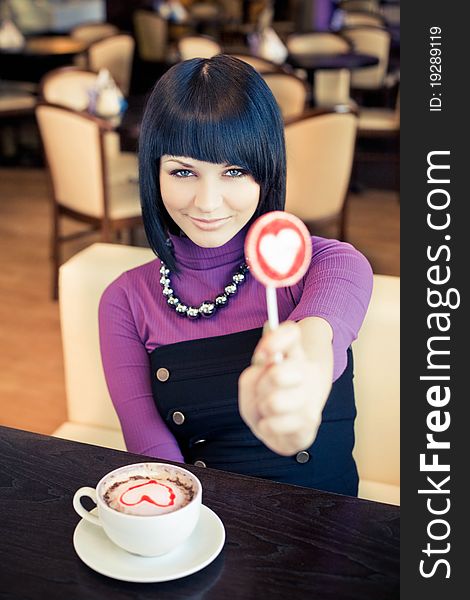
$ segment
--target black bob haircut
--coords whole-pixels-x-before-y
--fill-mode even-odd
[[[283,122],[279,108],[269,88],[257,71],[245,62],[227,55],[218,55],[208,59],[197,58],[181,62],[169,69],[156,83],[148,100],[142,121],[139,145],[139,175],[143,220],[150,247],[172,271],[179,272],[171,247],[167,242],[168,233],[179,233],[179,229],[167,213],[162,201],[159,176],[160,158],[164,155],[182,156],[213,163],[235,165],[247,170],[260,186],[260,200],[253,219],[269,211],[285,209],[286,164]]]

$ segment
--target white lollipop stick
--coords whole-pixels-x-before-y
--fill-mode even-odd
[[[279,320],[277,298],[277,292],[275,287],[271,286],[266,286],[266,293],[268,316],[268,321],[270,330],[276,329],[279,325]],[[277,364],[281,363],[283,359],[283,356],[281,352],[276,352],[273,358],[273,362]]]
[[[277,295],[276,288],[272,286],[267,286],[266,289],[267,309],[268,313],[268,320],[270,329],[272,330],[276,329],[279,325],[279,320],[277,299]]]

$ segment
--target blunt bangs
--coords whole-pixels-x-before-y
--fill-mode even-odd
[[[165,210],[160,192],[159,175],[160,159],[162,155],[182,156],[212,163],[240,166],[251,174],[261,188],[260,202],[253,218],[272,210],[283,210],[285,201],[285,151],[283,121],[277,104],[269,88],[257,71],[247,64],[231,56],[219,55],[209,59],[192,59],[179,63],[167,71],[156,84],[149,98],[142,123],[139,145],[139,163],[141,194],[144,223],[150,246],[172,270],[177,269],[171,250],[164,242],[168,231],[175,232],[176,226]]]

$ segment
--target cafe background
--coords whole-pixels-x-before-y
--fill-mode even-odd
[[[108,136],[103,155],[111,178],[114,159],[125,181],[118,182],[137,192],[136,150],[139,122],[146,96],[153,82],[181,57],[221,51],[265,60],[256,64],[282,103],[284,88],[275,88],[278,75],[288,75],[305,94],[296,115],[286,113],[295,105],[290,99],[283,107],[288,135],[289,121],[315,108],[334,114],[356,113],[353,151],[347,173],[347,191],[331,222],[310,217],[308,205],[315,188],[312,172],[307,173],[301,207],[288,199],[287,209],[298,214],[315,234],[338,238],[342,214],[348,215],[343,237],[367,256],[376,276],[385,276],[395,291],[399,282],[399,69],[400,65],[399,2],[358,1],[294,0],[288,2],[244,1],[180,1],[184,13],[165,13],[161,3],[148,0],[117,1],[109,0],[3,0],[0,4],[0,244],[0,322],[1,328],[0,425],[51,435],[82,411],[88,415],[87,383],[94,382],[95,374],[79,379],[70,375],[74,361],[81,362],[88,348],[78,348],[80,332],[70,341],[70,322],[80,323],[80,277],[91,277],[104,248],[93,246],[98,254],[80,255],[97,243],[119,244],[122,262],[112,268],[129,268],[131,251],[148,247],[141,226],[105,235],[103,226],[87,236],[77,236],[87,225],[67,215],[61,219],[62,233],[73,237],[60,245],[60,263],[83,256],[84,260],[67,270],[68,291],[55,290],[52,233],[53,227],[55,175],[48,171],[43,151],[43,136],[36,117],[37,103],[45,103],[43,79],[55,69],[68,66],[94,71],[107,68],[117,88],[118,108],[98,116],[104,136]],[[128,60],[93,58],[95,45],[123,34],[130,40]],[[311,32],[340,36],[351,44],[347,51],[321,49],[308,36]],[[371,41],[377,32],[385,32],[388,42],[385,67],[378,83],[367,83],[367,70],[383,65],[383,50]],[[361,67],[354,56],[348,65],[340,54],[375,56],[375,65]],[[90,87],[86,91],[87,105],[73,107],[73,87],[66,85],[74,111],[81,114],[92,111]],[[328,182],[338,178],[339,158],[322,167]],[[310,157],[318,138],[305,138],[301,152]],[[373,34],[367,43],[354,36],[354,31],[362,27]],[[381,304],[385,313],[397,297],[396,291]],[[393,412],[395,428],[398,417],[398,394]],[[142,24],[138,19],[150,15],[154,19]],[[85,424],[103,430],[103,422]],[[97,23],[107,23],[111,27],[99,28]],[[95,23],[89,30],[79,26]],[[68,297],[67,309],[60,305]],[[193,47],[186,42],[195,36]],[[317,58],[326,52],[328,60]],[[392,486],[400,486],[397,477]]]

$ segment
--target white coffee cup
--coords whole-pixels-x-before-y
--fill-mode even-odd
[[[117,545],[131,553],[149,557],[162,555],[171,551],[184,542],[191,534],[195,528],[199,519],[202,496],[202,487],[198,478],[187,470],[180,467],[162,463],[149,463],[128,465],[112,471],[105,475],[99,482],[95,488],[89,487],[83,487],[77,490],[73,499],[73,505],[77,513],[89,522],[102,527],[109,538]],[[186,485],[190,486],[193,493],[192,497],[187,504],[170,512],[162,514],[140,515],[126,514],[108,506],[104,499],[104,493],[117,481],[124,480],[135,473],[150,473],[163,473],[175,476]],[[85,496],[90,497],[96,504],[98,508],[98,516],[92,514],[82,506],[81,498]]]

